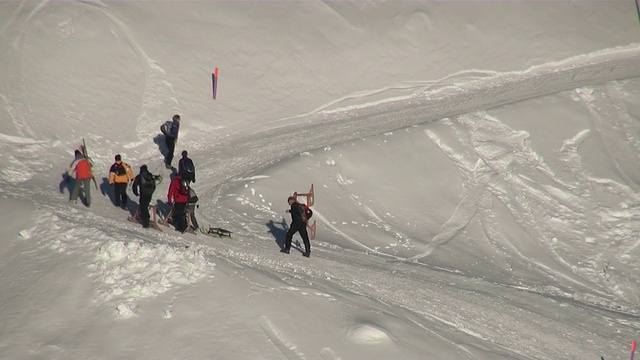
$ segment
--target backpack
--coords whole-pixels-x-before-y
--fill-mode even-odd
[[[119,164],[121,165],[116,164],[115,169],[115,171],[116,175],[120,176],[124,176],[127,173],[125,168],[124,163]]]
[[[313,216],[313,212],[310,207],[306,204],[301,204],[303,218],[305,221],[309,219]]]
[[[154,176],[150,173],[146,173],[142,174],[140,178],[141,182],[141,187],[147,189],[155,188],[155,184],[156,185]]]
[[[198,197],[194,189],[193,188],[189,188],[189,198],[188,203],[194,204],[198,202]]]
[[[179,194],[189,196],[190,190],[190,188],[186,180],[183,179],[180,181],[180,185],[178,190]]]
[[[166,136],[167,136],[171,135],[172,125],[173,127],[173,122],[171,121],[166,121],[165,123],[161,125],[160,129],[162,133]]]

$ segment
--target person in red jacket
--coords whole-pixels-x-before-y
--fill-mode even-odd
[[[187,230],[187,226],[185,210],[189,200],[189,187],[186,181],[180,175],[176,175],[170,183],[168,191],[168,204],[173,206],[172,211],[172,216],[175,222],[175,229],[183,233]]]
[[[75,182],[73,191],[71,195],[70,202],[76,203],[81,189],[82,188],[86,202],[86,206],[90,207],[91,200],[90,193],[90,185],[92,177],[92,172],[90,164],[79,150],[75,150],[75,159],[71,164],[68,173],[70,177],[75,178]]]

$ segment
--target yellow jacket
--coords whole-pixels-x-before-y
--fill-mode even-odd
[[[129,165],[121,161],[117,161],[110,167],[109,180],[109,184],[120,183],[127,183],[135,178],[133,171]]]

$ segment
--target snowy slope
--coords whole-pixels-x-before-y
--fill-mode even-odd
[[[9,359],[155,358],[160,359],[569,359],[625,356],[638,328],[637,203],[638,103],[640,67],[636,10],[631,2],[411,2],[393,3],[371,2],[24,2],[0,3],[0,198],[5,215],[0,256],[0,351]],[[159,125],[176,112],[182,115],[183,125],[177,151],[188,149],[198,168],[199,222],[233,229],[232,240],[145,230],[125,220],[138,204],[125,211],[112,207],[106,171],[117,152],[136,169],[144,163],[167,178],[155,195],[162,206],[169,174],[162,166]],[[277,252],[285,237],[286,197],[294,191],[305,192],[313,182],[317,193],[314,217],[319,228],[310,259]],[[98,186],[90,209],[67,204],[69,187],[61,178],[83,137],[96,164]],[[220,68],[219,100],[211,100],[211,71]]]

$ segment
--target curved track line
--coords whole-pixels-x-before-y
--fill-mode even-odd
[[[259,320],[259,324],[261,328],[269,338],[283,354],[288,360],[300,360],[304,359],[304,355],[297,351],[296,346],[288,344],[280,332],[274,327],[269,319],[265,316],[261,316]]]
[[[25,0],[23,0],[18,7],[14,12],[7,23],[0,30],[0,36],[3,36],[5,31],[11,26],[17,17],[20,12],[22,12],[23,8],[24,8]]]
[[[132,31],[127,25],[111,12],[109,7],[101,1],[81,1],[80,3],[98,10],[111,21],[126,38],[126,41],[136,54],[144,70],[145,76],[145,82],[141,108],[136,127],[136,132],[139,138],[148,138],[149,133],[158,132],[151,130],[156,128],[156,120],[163,117],[159,111],[156,117],[154,113],[161,108],[158,104],[170,99],[177,105],[180,105],[171,84],[165,81],[166,73],[145,51],[135,38]],[[157,151],[153,150],[154,155]]]

